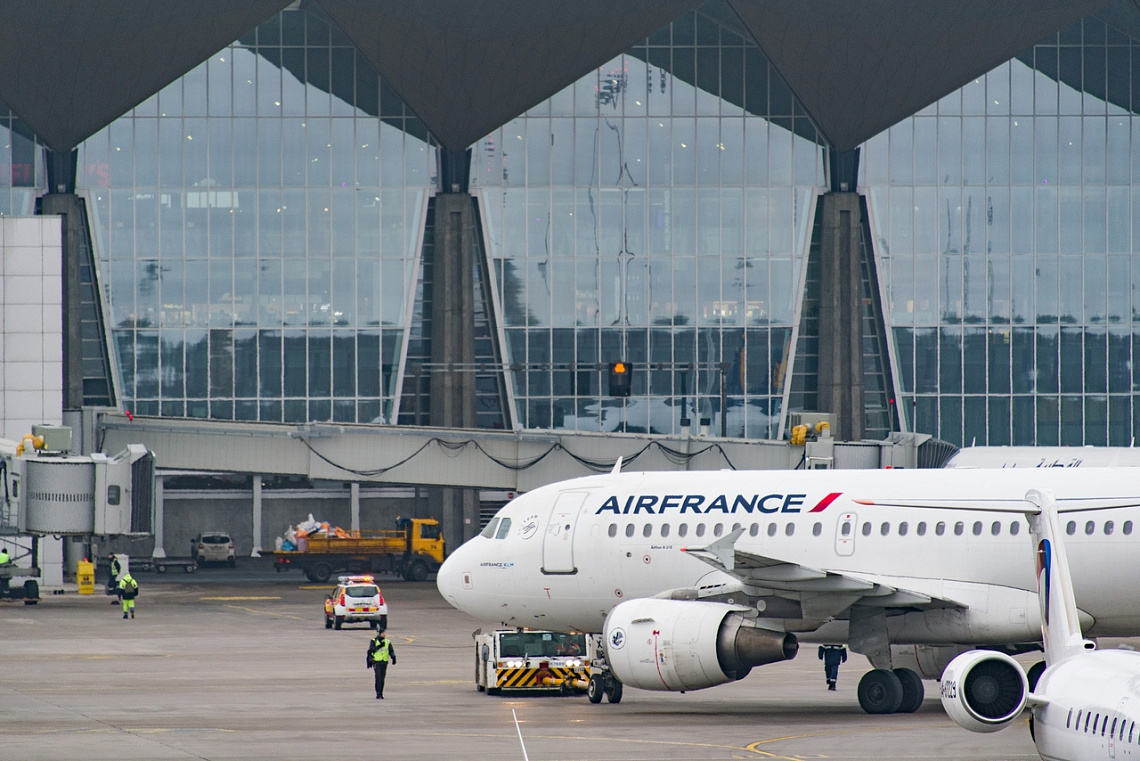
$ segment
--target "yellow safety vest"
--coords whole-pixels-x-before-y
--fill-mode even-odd
[[[381,638],[377,637],[372,640],[372,644],[376,649],[372,651],[371,656],[374,663],[383,662],[388,662],[390,659],[390,642],[385,638],[381,643]]]

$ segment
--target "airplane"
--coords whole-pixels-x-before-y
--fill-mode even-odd
[[[941,679],[941,701],[949,716],[960,725],[975,732],[994,732],[1009,726],[1028,706],[1031,713],[1031,734],[1041,757],[1047,761],[1081,761],[1140,757],[1140,653],[1130,650],[1100,650],[1082,634],[1065,546],[1052,492],[1032,490],[1025,496],[1035,555],[1046,667],[1034,686],[1019,663],[1005,654],[979,650],[967,652],[951,661]]]
[[[587,691],[592,702],[621,700],[623,685],[650,690],[688,691],[741,680],[752,668],[795,657],[799,642],[842,643],[868,657],[873,667],[858,683],[859,704],[868,713],[914,712],[923,703],[923,679],[937,679],[955,656],[981,645],[1013,654],[1040,649],[1040,619],[1032,570],[1023,562],[1026,518],[1008,512],[1031,488],[1052,489],[1063,510],[1096,507],[1104,511],[1066,520],[1082,623],[1091,636],[1140,635],[1140,596],[1122,593],[1122,580],[1139,575],[1140,469],[1065,469],[619,472],[620,462],[613,472],[551,484],[522,495],[503,507],[479,534],[452,552],[437,575],[438,589],[451,605],[486,622],[601,634],[602,654]],[[969,516],[948,508],[982,508]]]
[[[1132,447],[1043,447],[1021,446],[974,446],[962,448],[945,462],[943,468],[1061,468],[1084,467],[1140,467],[1140,449]]]

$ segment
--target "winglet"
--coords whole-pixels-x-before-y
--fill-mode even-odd
[[[1095,644],[1082,636],[1071,577],[1061,533],[1055,498],[1051,490],[1034,490],[1025,493],[1025,501],[1038,509],[1026,511],[1035,543],[1039,603],[1041,608],[1042,632],[1046,663],[1050,665],[1085,651],[1095,649]]]
[[[683,548],[684,551],[724,570],[729,572],[733,571],[735,564],[735,543],[744,532],[744,528],[738,528],[703,548]]]
[[[621,472],[621,468],[623,461],[623,456],[619,456],[616,461],[612,470],[610,474],[613,475],[619,474]]]

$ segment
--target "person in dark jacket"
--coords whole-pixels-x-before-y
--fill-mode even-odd
[[[818,658],[824,661],[827,689],[834,692],[836,688],[839,667],[847,658],[847,650],[841,645],[824,644],[820,646],[818,650]]]
[[[386,676],[386,671],[390,662],[393,666],[396,662],[396,657],[390,640],[385,635],[387,631],[383,628],[379,628],[375,636],[370,642],[366,657],[366,666],[374,671],[376,699],[384,699],[383,694]]]

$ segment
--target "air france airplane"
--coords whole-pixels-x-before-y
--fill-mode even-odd
[[[552,484],[522,495],[502,508],[479,535],[454,551],[437,574],[440,592],[449,603],[477,618],[513,625],[601,633],[604,659],[590,682],[590,699],[620,701],[623,685],[650,690],[691,691],[742,679],[754,667],[795,657],[799,641],[847,644],[875,666],[859,682],[859,703],[869,713],[912,712],[923,703],[923,679],[938,679],[952,658],[979,645],[1016,653],[1039,649],[1040,619],[1032,570],[1023,562],[1026,518],[1007,509],[1022,505],[1029,488],[1052,489],[1064,515],[1081,621],[1091,637],[1140,635],[1140,596],[1128,593],[1122,580],[1140,576],[1140,469],[1045,469],[622,473],[614,472]]]
[[[1140,653],[1125,650],[1096,651],[1094,643],[1083,638],[1061,529],[1052,492],[1032,490],[1026,495],[1031,532],[1034,542],[1046,668],[1033,686],[1019,663],[1005,654],[975,650],[954,658],[943,674],[940,698],[949,715],[960,725],[975,732],[992,732],[1007,727],[1029,706],[1032,716],[1031,732],[1041,757],[1047,761],[1140,758]],[[1023,560],[1029,565],[1029,552]]]

